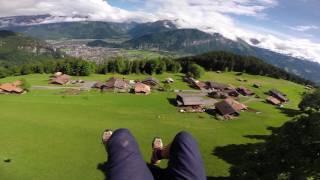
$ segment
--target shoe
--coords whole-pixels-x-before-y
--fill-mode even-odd
[[[153,150],[151,160],[151,164],[156,165],[158,165],[161,161],[162,157],[161,159],[161,154],[163,147],[163,143],[161,138],[158,137],[154,138],[154,139],[152,143],[152,148]]]
[[[111,136],[112,136],[113,132],[112,130],[108,129],[107,129],[103,132],[102,139],[102,143],[106,145]]]

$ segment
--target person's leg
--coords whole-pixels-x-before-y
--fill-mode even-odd
[[[176,136],[170,146],[169,153],[169,159],[167,171],[168,171],[169,179],[180,180],[206,180],[206,177],[203,162],[199,151],[198,146],[195,140],[189,133],[185,132],[179,132]]]
[[[107,171],[107,179],[110,180],[152,180],[154,179],[151,173],[142,157],[137,143],[135,139],[130,132],[126,129],[119,129],[114,132],[106,144],[106,149],[108,153]]]

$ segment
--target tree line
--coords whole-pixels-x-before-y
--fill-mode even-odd
[[[179,62],[177,62],[170,58],[159,58],[151,59],[133,60],[129,60],[122,57],[118,57],[112,60],[107,60],[102,63],[98,64],[97,67],[96,73],[103,74],[109,73],[130,74],[134,73],[137,74],[161,74],[165,72],[178,73],[182,70],[181,66]]]
[[[27,62],[21,65],[3,62],[0,61],[0,78],[15,75],[24,75],[34,73],[51,73],[59,71],[70,75],[81,76],[87,76],[93,73],[104,74],[108,73],[131,74],[133,73],[138,74],[161,74],[165,72],[177,73],[180,72],[199,78],[203,74],[204,70],[211,71],[231,71],[242,72],[254,75],[260,75],[292,81],[301,84],[315,85],[312,81],[306,80],[296,75],[289,73],[284,70],[268,64],[257,58],[249,56],[241,56],[226,52],[210,52],[202,55],[175,59],[166,57],[150,59],[132,60],[121,57],[117,57],[113,59],[106,60],[98,64],[80,59],[68,57],[61,59],[47,59],[36,61]]]
[[[190,65],[196,63],[204,68],[208,71],[231,71],[242,72],[254,75],[259,75],[266,76],[274,78],[283,79],[295,82],[301,84],[306,84],[315,85],[312,81],[307,80],[298,76],[281,69],[272,65],[268,64],[257,58],[252,56],[242,56],[227,52],[221,52],[214,52],[206,53],[201,55],[189,57],[185,57],[178,59],[183,69],[183,72],[187,73],[189,69]]]
[[[51,73],[58,72],[62,72],[66,74],[77,76],[87,76],[95,72],[96,67],[95,63],[93,63],[79,59],[73,58],[66,58],[64,59],[48,60],[44,60],[35,62],[25,63],[21,65],[15,65],[6,63],[2,63],[0,67],[0,78],[3,78],[9,76],[15,76],[32,74],[37,73],[41,74],[44,73],[50,74]]]
[[[129,74],[135,73],[136,74],[161,74],[165,72],[177,73],[181,71],[181,65],[177,62],[172,59],[168,58],[159,58],[147,60],[130,60],[120,57],[111,60],[107,60],[103,62],[98,64],[80,59],[68,57],[64,59],[57,59],[53,60],[51,59],[34,62],[35,61],[30,62],[20,65],[16,65],[5,63],[0,64],[0,79],[9,76],[14,76],[32,74],[37,73],[41,74],[44,73],[48,74],[56,72],[63,72],[63,73],[75,76],[88,76],[93,73],[102,74],[110,73]]]

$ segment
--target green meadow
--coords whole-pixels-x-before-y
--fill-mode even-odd
[[[107,160],[106,153],[101,143],[101,132],[106,128],[116,129],[121,128],[129,128],[138,141],[143,155],[147,162],[150,158],[152,137],[160,136],[168,143],[178,132],[184,130],[190,132],[197,140],[205,164],[207,175],[211,177],[228,176],[230,165],[221,158],[213,154],[215,148],[233,144],[240,144],[253,143],[259,140],[247,138],[248,135],[266,135],[270,133],[267,127],[279,127],[293,116],[299,102],[304,91],[304,87],[291,82],[259,76],[253,76],[245,74],[239,77],[234,72],[217,74],[213,72],[208,72],[200,79],[207,80],[215,80],[222,83],[227,83],[232,85],[249,87],[259,95],[261,99],[240,98],[242,102],[255,111],[242,112],[240,117],[229,121],[219,121],[211,115],[205,113],[199,114],[179,113],[176,107],[170,103],[170,99],[176,97],[174,92],[154,92],[148,96],[129,94],[103,93],[96,91],[84,92],[79,95],[70,95],[62,94],[60,90],[35,90],[23,95],[0,95],[0,179],[16,180],[20,179],[51,180],[62,179],[71,180],[75,179],[94,180],[104,179],[104,174],[96,167]],[[282,110],[264,102],[265,94],[270,88],[275,88],[287,94],[290,101]],[[30,75],[0,79],[0,83],[13,81],[24,77],[32,86],[43,86],[48,85],[48,75]],[[160,80],[170,77],[176,79],[171,89],[191,89],[188,85],[182,81],[182,74],[164,74],[154,76]],[[127,76],[121,75],[109,74],[107,75],[94,75],[87,77],[81,77],[81,79],[93,81],[104,81],[112,76],[123,77],[129,79],[144,79],[147,75],[131,75]],[[258,89],[252,87],[253,83],[258,83],[263,86]],[[10,157],[11,162],[6,164],[3,160]],[[244,79],[248,82],[239,82],[237,78]],[[160,165],[165,167],[165,161]]]

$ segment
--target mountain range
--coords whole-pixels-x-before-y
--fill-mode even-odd
[[[0,18],[0,29],[4,29],[22,33],[34,37],[42,39],[95,39],[97,40],[88,44],[91,46],[99,46],[134,49],[150,49],[162,51],[169,51],[187,55],[194,55],[212,51],[226,51],[242,55],[258,57],[268,63],[284,69],[289,72],[296,74],[304,78],[320,83],[320,64],[315,62],[278,53],[270,50],[257,47],[249,44],[242,39],[232,40],[228,39],[217,33],[211,34],[195,29],[182,29],[177,27],[174,21],[169,21],[165,20],[161,21],[144,23],[129,22],[123,23],[86,21],[86,17],[55,17],[48,15],[41,15],[37,16],[24,16]],[[121,43],[114,44],[104,40],[111,38],[124,39]],[[259,40],[251,39],[252,44],[259,44]]]

